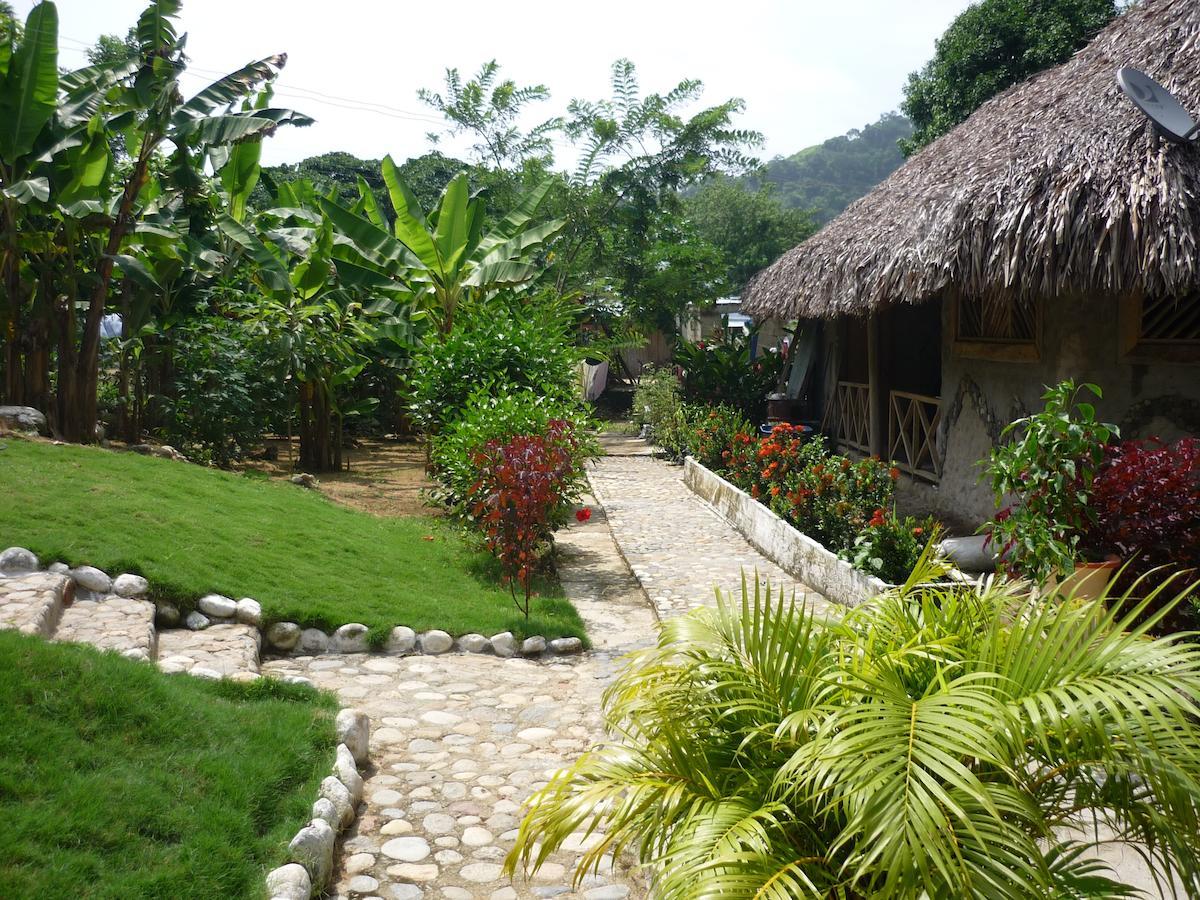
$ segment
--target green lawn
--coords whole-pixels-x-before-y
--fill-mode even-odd
[[[306,687],[264,680],[251,684],[206,681],[185,675],[165,676],[152,667],[81,646],[53,644],[5,631],[0,634],[0,820],[0,894],[7,898],[91,898],[95,900],[253,898],[265,896],[264,873],[286,861],[286,847],[293,834],[307,822],[317,790],[333,759],[335,699]]]
[[[147,576],[155,592],[186,607],[208,592],[258,599],[269,621],[287,620],[328,630],[349,622],[364,623],[378,636],[400,623],[419,630],[439,627],[453,634],[512,632],[584,637],[580,617],[555,585],[544,585],[526,628],[506,589],[499,586],[489,553],[466,540],[458,530],[433,518],[385,519],[345,508],[305,488],[135,454],[8,438],[0,446],[0,547],[24,545],[43,560],[95,565],[114,575],[125,570]]]

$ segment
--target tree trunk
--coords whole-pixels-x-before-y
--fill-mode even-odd
[[[119,251],[131,223],[134,204],[145,179],[150,157],[159,137],[149,131],[143,139],[141,151],[125,185],[117,215],[111,227],[104,251],[97,263],[96,278],[89,302],[81,344],[69,368],[60,365],[60,394],[67,393],[66,403],[60,397],[61,427],[64,440],[79,443],[90,443],[96,440],[98,369],[101,326],[114,267],[114,257]]]

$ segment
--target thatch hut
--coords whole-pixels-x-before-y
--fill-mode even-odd
[[[1145,0],[1121,15],[1067,63],[1031,78],[985,103],[967,121],[923,150],[819,232],[755,277],[744,296],[743,310],[757,317],[810,320],[821,327],[824,362],[818,397],[825,428],[842,446],[896,458],[910,474],[932,486],[933,508],[957,518],[983,519],[992,509],[977,466],[1008,421],[1038,406],[1043,386],[1068,377],[1102,384],[1106,395],[1098,411],[1130,436],[1200,434],[1200,147],[1168,141],[1119,91],[1114,74],[1123,65],[1141,69],[1168,87],[1193,114],[1200,113],[1200,0]]]

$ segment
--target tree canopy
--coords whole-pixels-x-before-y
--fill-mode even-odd
[[[936,44],[934,57],[908,78],[901,107],[915,127],[912,138],[900,141],[905,155],[910,155],[961,123],[986,100],[1035,73],[1066,61],[1118,13],[1117,0],[981,0],[959,15]]]

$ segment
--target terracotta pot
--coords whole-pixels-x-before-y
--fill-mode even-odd
[[[1053,587],[1049,583],[1047,588],[1063,596],[1070,596],[1079,601],[1088,601],[1097,599],[1102,596],[1107,589],[1120,565],[1119,559],[1100,562],[1092,562],[1077,564],[1072,574]]]

